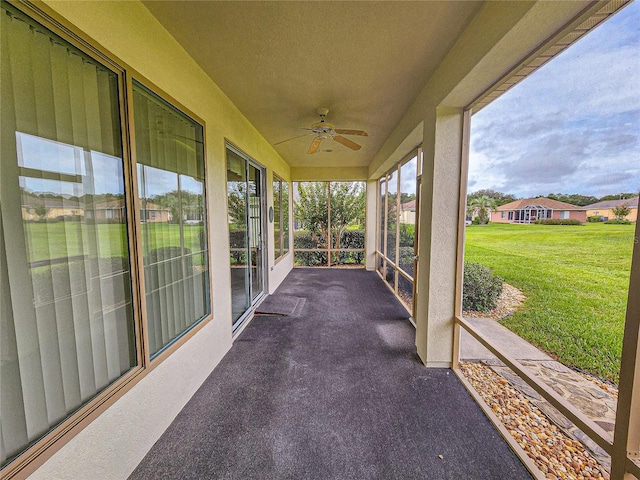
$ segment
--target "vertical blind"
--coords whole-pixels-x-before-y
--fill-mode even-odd
[[[134,116],[136,136],[136,155],[141,208],[144,275],[149,346],[151,355],[156,354],[210,313],[205,204],[203,127],[134,81]]]
[[[0,375],[1,406],[1,463],[5,464],[137,363],[133,322],[132,293],[124,195],[122,148],[119,118],[118,76],[3,1],[1,7],[2,60],[0,198],[0,328],[2,332]],[[120,216],[105,223],[100,215],[101,205],[119,205]]]

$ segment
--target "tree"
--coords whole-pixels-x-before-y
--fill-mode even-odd
[[[361,182],[312,182],[304,183],[300,182],[298,186],[298,198],[295,203],[295,217],[301,228],[309,231],[319,248],[326,249],[339,249],[342,235],[348,226],[362,224],[364,220],[365,204],[365,188]]]
[[[593,196],[578,194],[549,193],[546,197],[547,198],[567,203],[578,206],[584,206],[592,204],[598,202],[598,198]]]
[[[39,205],[34,208],[34,213],[39,217],[39,221],[44,221],[46,217],[49,212],[49,210],[46,206],[42,205]]]
[[[238,230],[242,230],[246,229],[246,184],[243,182],[228,182],[228,210],[229,222],[232,228]]]
[[[485,195],[476,198],[472,198],[467,207],[467,214],[473,217],[477,216],[480,220],[480,224],[484,225],[489,223],[490,213],[496,211],[496,200]]]
[[[496,207],[509,203],[516,200],[515,196],[511,194],[506,194],[490,189],[482,189],[467,195],[467,201],[468,203],[475,199],[479,198],[484,196],[489,198],[495,200]]]
[[[615,200],[628,199],[634,198],[639,195],[637,191],[634,193],[622,193],[611,195],[607,195],[600,198],[599,201]],[[596,202],[591,202],[594,203]]]
[[[628,204],[624,203],[619,206],[611,208],[616,220],[625,220],[626,216],[630,213],[631,209],[630,209]]]

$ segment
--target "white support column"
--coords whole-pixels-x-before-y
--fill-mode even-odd
[[[614,445],[612,457],[611,480],[625,480],[635,478],[630,474],[626,474],[626,468],[627,456],[636,460],[640,459],[640,296],[636,293],[640,291],[640,224],[636,224],[628,301],[624,334],[619,385],[619,396],[616,415],[616,424],[614,436]]]
[[[375,181],[367,181],[366,186],[366,203],[365,226],[366,237],[365,238],[365,262],[366,269],[371,271],[375,270],[375,263],[376,241],[378,233],[377,224],[377,218],[378,214],[377,209],[377,188],[378,182],[374,180]]]
[[[464,138],[463,134],[464,112],[460,108],[440,108],[429,109],[425,118],[423,143],[424,159],[420,205],[419,266],[417,279],[419,295],[417,300],[416,323],[416,345],[419,356],[427,367],[450,367],[452,363],[455,303],[456,269],[458,243],[460,186]]]

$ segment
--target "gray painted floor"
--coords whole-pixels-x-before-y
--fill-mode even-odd
[[[294,269],[271,298],[271,308],[277,309],[279,297],[292,316],[256,316],[237,340],[233,347],[132,474],[132,479],[348,479],[518,480],[532,478],[453,373],[447,369],[427,369],[418,360],[414,344],[415,331],[408,320],[406,312],[375,272],[352,269]],[[293,298],[299,307],[291,308]]]

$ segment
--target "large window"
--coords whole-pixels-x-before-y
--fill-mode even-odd
[[[287,254],[289,250],[289,184],[274,174],[273,185],[273,199],[274,217],[273,221],[274,227],[274,239],[275,259],[277,260]]]
[[[294,187],[294,213],[295,217],[294,244],[294,261],[297,266],[364,265],[364,248],[365,186],[364,182],[295,182]]]
[[[124,70],[101,56],[93,58],[90,47],[69,34],[67,41],[4,1],[0,5],[1,58],[0,263],[0,351],[1,457],[2,475],[11,476],[77,426],[136,375],[143,374],[152,357],[210,314],[206,224],[203,127],[137,83],[125,96]],[[134,172],[139,180],[140,212],[133,211]],[[133,95],[134,120],[125,114],[124,99]],[[133,128],[137,145],[127,145],[126,128]],[[132,164],[128,152],[136,153],[137,165]],[[144,283],[145,301],[137,297]]]
[[[126,205],[118,75],[3,2],[2,7],[2,120],[0,266],[2,352],[1,375],[2,467],[9,461],[138,363],[134,322]],[[108,217],[103,214],[110,211],[118,214]]]
[[[207,245],[205,220],[203,127],[137,83],[133,82],[137,169],[141,207],[140,211],[148,335],[150,352],[153,356],[209,313]]]

